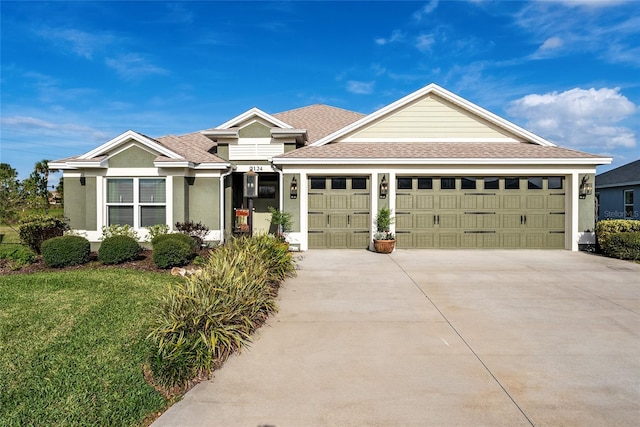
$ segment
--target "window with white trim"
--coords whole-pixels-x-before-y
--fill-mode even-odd
[[[632,190],[625,190],[624,193],[624,203],[625,217],[628,218],[634,218],[634,191]]]
[[[135,228],[149,227],[158,224],[166,224],[166,182],[164,178],[108,178],[106,186],[107,225],[129,225]]]

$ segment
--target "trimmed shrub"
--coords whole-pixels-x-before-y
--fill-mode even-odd
[[[127,224],[121,225],[114,224],[110,226],[104,226],[101,228],[102,232],[102,238],[105,239],[109,237],[118,236],[126,236],[130,237],[136,241],[140,240],[139,236],[136,230]]]
[[[209,228],[201,223],[202,222],[195,223],[192,221],[187,221],[183,223],[176,221],[175,227],[178,232],[189,235],[196,240],[199,247],[204,243],[204,240],[209,231]]]
[[[628,260],[640,260],[640,232],[622,232],[610,235],[606,241],[605,245],[602,248],[605,254],[611,257]]]
[[[43,242],[51,238],[61,236],[69,229],[68,224],[61,218],[44,215],[35,215],[26,217],[20,221],[19,230],[20,241],[38,254],[40,254],[41,246]]]
[[[192,247],[182,239],[170,238],[160,240],[153,245],[153,260],[157,267],[164,269],[187,265],[195,255]],[[191,237],[185,235],[181,235],[192,241]]]
[[[21,245],[2,245],[0,248],[0,260],[5,260],[9,261],[9,267],[13,270],[18,270],[23,267],[35,263],[37,258],[35,253],[30,249]]]
[[[629,232],[640,232],[640,221],[636,220],[604,220],[597,222],[595,230],[598,246],[602,249],[607,246],[608,240],[614,233]]]
[[[98,252],[98,259],[105,264],[118,264],[136,259],[142,250],[142,248],[134,238],[126,235],[115,235],[105,238],[102,242]]]
[[[46,265],[50,267],[54,267],[58,268],[87,263],[90,256],[90,243],[85,237],[70,235],[52,238],[43,242],[41,248],[43,260]]]
[[[200,273],[188,277],[184,283],[171,287],[162,300],[152,329],[148,337],[156,348],[150,363],[156,381],[163,386],[183,386],[191,379],[200,374],[208,375],[211,370],[220,366],[228,356],[250,342],[250,334],[261,325],[269,314],[276,311],[277,284],[274,279],[293,272],[293,263],[290,253],[282,248],[287,248],[274,236],[258,236],[250,238],[229,239],[225,245],[212,252],[203,265]],[[286,260],[279,260],[282,255]]]
[[[170,234],[161,234],[154,237],[151,241],[152,245],[155,250],[155,246],[161,242],[166,240],[182,242],[186,244],[190,247],[192,251],[196,251],[198,245],[195,239],[190,236],[186,234],[176,233],[172,233]]]
[[[146,227],[148,232],[147,240],[145,241],[149,242],[152,242],[154,238],[158,236],[163,235],[169,234],[169,226],[165,224],[158,224],[148,227]]]

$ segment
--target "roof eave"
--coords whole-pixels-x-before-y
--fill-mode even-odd
[[[272,163],[282,165],[321,165],[325,164],[336,165],[368,165],[372,164],[381,165],[440,165],[444,164],[449,165],[455,164],[470,165],[485,165],[489,164],[502,165],[602,165],[611,163],[612,158],[497,158],[296,158],[274,157]]]

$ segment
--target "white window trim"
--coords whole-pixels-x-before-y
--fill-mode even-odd
[[[104,178],[102,199],[103,201],[103,224],[109,227],[109,206],[134,206],[133,216],[134,230],[146,230],[146,227],[140,226],[140,209],[144,206],[165,206],[165,223],[171,227],[172,221],[172,209],[170,201],[172,200],[172,193],[171,180],[164,176],[146,177],[129,177],[121,176],[117,177],[108,177]],[[141,203],[139,199],[139,188],[140,180],[147,180],[150,179],[162,179],[165,183],[165,203],[149,203],[147,202]],[[133,202],[121,203],[107,202],[108,193],[107,186],[109,180],[133,180]]]

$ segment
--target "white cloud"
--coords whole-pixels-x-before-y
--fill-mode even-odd
[[[417,37],[416,38],[416,42],[415,46],[419,51],[424,52],[431,50],[432,45],[436,42],[435,41],[434,36],[430,34],[422,34]]]
[[[555,92],[543,94],[530,94],[512,102],[507,110],[510,115],[526,119],[526,127],[546,138],[562,145],[583,148],[609,149],[620,148],[634,148],[637,143],[637,137],[631,128],[616,125],[636,113],[638,107],[620,93],[619,88],[583,89],[575,88],[561,93]]]
[[[438,5],[438,0],[431,0],[420,9],[413,14],[414,19],[419,21],[421,20],[435,10]]]
[[[77,55],[88,59],[92,59],[94,52],[101,49],[114,42],[114,36],[107,34],[89,33],[75,29],[63,28],[45,28],[37,29],[36,33],[53,44],[63,49],[68,50]]]
[[[91,141],[103,141],[108,135],[107,133],[87,126],[70,123],[57,123],[29,116],[12,116],[10,117],[4,117],[0,119],[0,124],[8,131],[20,131],[28,133],[33,133],[37,130],[37,135],[44,136],[59,136],[57,137],[72,136],[76,141],[70,141],[69,145],[77,145],[77,139],[87,139]],[[60,145],[65,145],[65,143],[60,143]]]
[[[546,39],[544,43],[539,47],[539,51],[543,51],[554,50],[559,48],[563,46],[564,43],[562,39],[558,37],[553,37]]]
[[[351,80],[347,82],[347,91],[356,94],[369,94],[373,93],[374,82],[364,82]]]
[[[138,54],[130,53],[118,57],[110,58],[106,58],[105,62],[107,66],[113,69],[122,77],[126,79],[133,79],[149,75],[161,75],[168,74],[168,71],[162,68],[156,66],[150,63],[144,58]]]
[[[379,45],[384,45],[392,43],[399,42],[403,41],[405,39],[405,35],[402,31],[398,30],[394,30],[388,38],[382,38],[384,37],[377,38],[375,39],[375,43]]]

